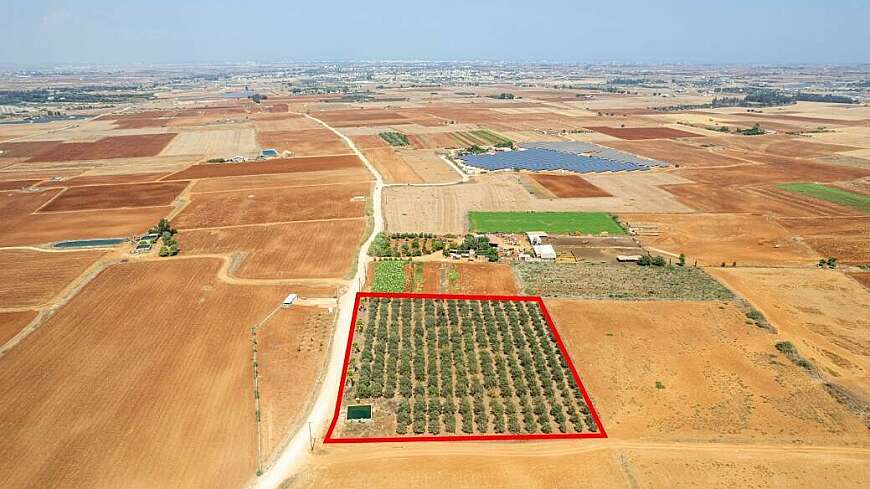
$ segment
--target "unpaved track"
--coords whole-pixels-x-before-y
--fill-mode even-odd
[[[285,480],[293,476],[308,459],[311,441],[309,434],[309,424],[315,440],[320,438],[332,414],[340,382],[345,347],[350,330],[350,324],[356,295],[365,281],[367,265],[370,259],[367,253],[369,246],[376,235],[384,229],[384,221],[381,206],[381,192],[384,185],[383,178],[373,165],[348,137],[317,118],[304,114],[308,118],[328,129],[340,137],[364,164],[376,179],[372,192],[373,225],[370,234],[359,250],[356,272],[345,291],[339,298],[335,332],[332,339],[330,354],[322,383],[310,410],[298,424],[298,428],[271,467],[267,468],[251,487],[262,489],[278,488]]]

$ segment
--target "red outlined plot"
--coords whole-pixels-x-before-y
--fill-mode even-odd
[[[356,295],[350,330],[344,358],[341,379],[332,420],[323,443],[355,443],[445,441],[488,441],[607,438],[606,432],[583,384],[548,311],[541,297],[533,296],[462,295],[441,294],[389,293],[361,292]],[[347,374],[361,298],[447,299],[462,300],[535,302],[537,303],[550,329],[561,354],[564,358],[596,425],[597,432],[567,433],[532,433],[516,434],[510,433],[478,435],[453,435],[419,436],[414,435],[375,437],[333,437],[341,414],[342,400],[347,379]]]

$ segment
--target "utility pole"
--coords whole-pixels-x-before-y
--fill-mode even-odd
[[[309,420],[308,424],[308,428],[310,441],[310,451],[313,452],[315,441],[312,434],[311,422]]]

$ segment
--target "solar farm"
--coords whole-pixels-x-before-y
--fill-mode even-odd
[[[667,166],[666,162],[644,158],[625,152],[585,142],[534,142],[523,144],[520,150],[462,156],[465,165],[489,171],[516,169],[539,171],[565,170],[580,173],[595,173],[648,170],[653,166]]]

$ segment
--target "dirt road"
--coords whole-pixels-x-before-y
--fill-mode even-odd
[[[319,119],[306,114],[305,116],[333,132],[346,143],[374,176],[375,184],[372,193],[372,211],[373,225],[370,234],[359,250],[356,272],[345,291],[338,299],[338,312],[335,332],[332,339],[330,354],[323,381],[309,412],[299,425],[299,429],[290,439],[272,466],[267,468],[251,487],[258,489],[268,489],[277,488],[287,479],[293,476],[308,459],[312,441],[311,436],[316,439],[320,437],[331,417],[340,382],[345,347],[349,333],[355,296],[365,282],[367,266],[370,258],[366,252],[374,237],[385,228],[381,205],[381,192],[384,185],[383,178],[371,163],[349,138]]]

